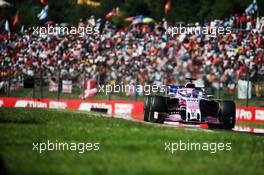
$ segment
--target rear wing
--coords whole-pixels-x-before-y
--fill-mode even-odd
[[[186,78],[184,79],[190,82],[188,83],[193,83],[194,80],[198,80],[194,78]]]
[[[166,95],[169,95],[178,93],[178,90],[185,89],[187,88],[184,86],[178,86],[172,85],[168,85],[167,88]],[[196,88],[192,88],[196,90],[205,92],[205,89],[202,87],[194,87]]]
[[[167,94],[176,94],[177,93],[179,89],[183,89],[185,87],[183,86],[176,86],[171,85],[167,86]]]

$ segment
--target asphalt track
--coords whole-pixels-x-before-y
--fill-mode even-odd
[[[195,131],[214,132],[216,131],[221,132],[230,132],[241,133],[251,135],[257,135],[264,136],[264,129],[262,128],[258,128],[243,126],[238,126],[236,125],[232,130],[216,129],[209,128],[207,124],[184,124],[177,122],[164,122],[164,124],[154,123],[146,122],[143,120],[143,116],[125,116],[127,117],[121,116],[113,116],[116,118],[123,118],[136,122],[142,122],[146,124],[157,125],[163,127],[176,128],[180,128]]]

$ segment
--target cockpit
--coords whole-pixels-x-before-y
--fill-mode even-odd
[[[184,86],[187,88],[195,88],[196,87],[195,84],[191,83],[188,83]]]
[[[178,92],[179,95],[183,97],[194,98],[202,98],[204,94],[204,92],[202,88],[182,88],[184,89],[179,89]]]

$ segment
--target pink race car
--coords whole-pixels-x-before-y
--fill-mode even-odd
[[[172,121],[177,122],[199,124],[203,123],[207,123],[211,127],[219,127],[227,129],[232,129],[235,125],[236,108],[234,102],[225,100],[215,99],[210,98],[205,95],[205,89],[197,87],[191,82],[196,79],[188,78],[187,79],[189,82],[184,86],[168,86],[166,95],[162,96],[161,95],[151,96],[145,96],[144,103],[144,121],[156,122],[157,123],[162,123],[165,121]]]

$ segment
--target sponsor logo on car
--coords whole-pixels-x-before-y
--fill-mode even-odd
[[[191,110],[195,110],[199,109],[199,100],[197,99],[189,98],[191,99],[187,99],[187,108]]]
[[[193,98],[189,98],[188,100],[187,98],[187,102],[199,103],[200,100],[198,99]]]
[[[154,119],[158,119],[158,112],[154,112]]]

